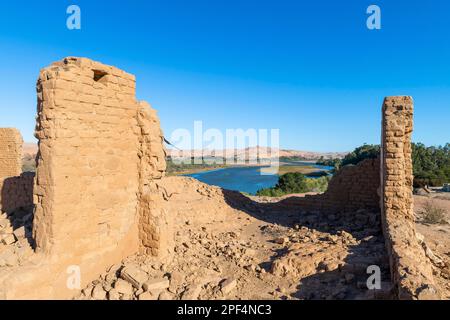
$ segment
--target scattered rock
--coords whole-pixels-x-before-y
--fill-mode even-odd
[[[139,300],[155,300],[158,298],[156,297],[150,292],[145,292],[141,294],[138,297]]]
[[[138,268],[134,266],[129,266],[131,267],[126,267],[121,270],[121,275],[120,273],[121,278],[125,280],[131,284],[131,285],[137,289],[140,289],[145,282],[147,281],[148,277],[147,273]]]
[[[92,298],[96,300],[105,300],[106,298],[106,293],[102,286],[102,285],[99,284],[95,286],[92,291]]]
[[[220,286],[221,288],[221,290],[225,295],[228,294],[235,289],[237,285],[237,281],[236,280],[232,278],[228,278],[221,282]]]
[[[173,300],[173,296],[168,292],[166,291],[162,291],[164,292],[161,292],[158,298],[158,300]]]
[[[4,243],[6,245],[10,245],[16,242],[16,238],[15,238],[14,234],[4,234],[2,237],[2,243]]]
[[[25,228],[24,226],[21,227],[17,229],[13,231],[15,232],[13,233],[16,238],[19,239],[25,238],[26,233]]]
[[[201,285],[197,284],[190,284],[183,293],[182,296],[182,300],[197,300],[199,295],[200,295],[202,289]]]
[[[108,300],[120,300],[120,296],[119,292],[115,289],[111,289],[108,293]]]
[[[279,237],[281,238],[277,238],[273,241],[276,243],[281,245],[285,244],[289,242],[289,238],[285,237]]]
[[[124,295],[132,295],[133,293],[133,286],[128,282],[122,279],[118,279],[115,283],[114,285],[114,289],[119,293],[123,294]]]
[[[153,279],[149,280],[143,284],[143,287],[144,291],[152,291],[163,290],[169,288],[170,284],[169,280],[165,278],[162,278],[158,279]]]

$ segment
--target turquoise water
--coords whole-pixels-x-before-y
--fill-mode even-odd
[[[185,175],[194,178],[204,183],[217,186],[225,189],[232,190],[254,194],[260,189],[274,187],[278,181],[278,175],[261,175],[260,171],[261,167],[232,167],[230,168],[226,168]],[[283,165],[300,165],[311,166],[311,163],[303,162],[291,162],[288,164],[283,162]],[[330,170],[333,168],[329,167],[315,165],[315,167]]]

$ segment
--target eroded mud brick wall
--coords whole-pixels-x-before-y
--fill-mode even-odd
[[[305,210],[322,211],[334,213],[341,212],[354,212],[360,209],[367,209],[379,212],[380,199],[378,192],[380,181],[380,161],[378,157],[377,159],[367,159],[356,165],[349,165],[342,168],[333,176],[329,183],[328,189],[324,194],[312,196],[307,196],[304,198],[292,198],[285,201],[286,204],[300,207]]]
[[[0,211],[9,212],[21,207],[30,207],[33,203],[32,193],[34,174],[22,174],[22,152],[23,140],[19,130],[12,128],[0,128]]]
[[[18,176],[22,173],[22,166],[21,162],[22,156],[22,148],[23,142],[22,137],[20,133],[17,129],[11,128],[0,128],[0,179],[2,178]]]
[[[172,223],[168,218],[168,214],[162,206],[164,200],[163,193],[155,182],[163,177],[166,169],[166,153],[163,147],[163,135],[160,127],[160,123],[155,110],[150,107],[146,102],[141,102],[138,117],[138,122],[141,130],[140,139],[140,189],[139,214],[140,220],[139,225],[140,245],[141,253],[163,256],[171,253],[173,230]]]
[[[164,175],[165,161],[162,145],[162,136],[155,112],[147,105],[139,103],[135,97],[135,77],[119,69],[83,58],[67,58],[42,70],[37,84],[38,100],[38,116],[35,135],[39,140],[38,162],[34,194],[36,207],[33,229],[37,252],[60,257],[57,262],[62,264],[81,265],[83,279],[89,279],[97,275],[107,267],[138,251],[140,244],[150,246],[150,251],[157,253],[161,242],[142,242],[140,238],[160,239],[158,222],[138,215],[151,213],[141,211],[143,199],[145,179],[155,179]],[[149,234],[139,234],[138,220],[147,220]]]
[[[4,212],[10,213],[17,209],[22,208],[31,209],[33,205],[33,195],[34,173],[27,172],[22,174],[19,176],[0,179],[0,210]]]
[[[413,101],[411,97],[404,96],[400,97],[389,97],[385,99],[383,107],[382,134],[382,160],[381,164],[382,214],[383,229],[389,254],[392,273],[391,277],[397,289],[399,299],[417,299],[438,298],[439,294],[434,285],[432,270],[430,263],[416,237],[413,207],[413,177],[411,153],[411,136],[413,129]]]

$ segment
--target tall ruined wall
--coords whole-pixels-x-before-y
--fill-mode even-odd
[[[137,201],[139,168],[136,112],[138,104],[135,98],[135,77],[118,69],[85,59],[68,58],[41,71],[37,86],[38,96],[38,117],[35,136],[39,139],[39,147],[36,185],[35,190],[36,213],[33,228],[37,249],[47,253],[72,252],[82,256],[87,252],[95,253],[99,256],[104,252],[114,252],[117,248],[117,243],[129,237],[129,244],[122,249],[131,253],[136,250],[137,244],[132,235],[137,230],[136,207]]]
[[[140,139],[140,178],[139,201],[139,234],[141,253],[163,256],[170,253],[172,237],[173,233],[171,223],[168,218],[168,213],[161,207],[164,201],[155,181],[161,179],[164,175],[166,168],[166,153],[163,147],[163,135],[160,127],[160,123],[156,113],[147,103],[141,101],[138,117],[138,122],[141,130]]]
[[[334,212],[351,212],[360,209],[364,209],[379,210],[379,200],[378,190],[380,183],[380,159],[366,159],[358,164],[346,166],[340,169],[332,178],[329,183],[328,189],[324,194],[318,195],[308,195],[303,198],[289,198],[283,202],[288,205],[294,205],[306,210]]]
[[[23,142],[22,137],[20,133],[17,129],[11,128],[0,128],[0,179],[2,178],[18,176],[21,174],[22,170],[22,148]]]
[[[382,134],[382,152],[381,173],[382,203],[381,201],[383,229],[390,258],[391,270],[391,277],[398,291],[398,298],[403,299],[430,299],[438,298],[439,294],[434,284],[431,264],[418,242],[416,236],[413,207],[413,177],[411,153],[411,136],[413,129],[413,101],[411,97],[404,96],[400,97],[389,97],[385,99],[383,107]]]
[[[30,207],[33,203],[32,191],[34,175],[32,174],[22,174],[22,152],[23,140],[21,134],[17,129],[9,128],[0,128],[0,210],[4,212],[9,212],[21,207]]]
[[[147,104],[138,102],[135,97],[135,77],[119,69],[83,58],[67,58],[42,70],[37,83],[38,101],[38,113],[35,136],[40,139],[34,192],[35,212],[33,226],[33,236],[36,246],[36,255],[31,266],[3,271],[0,276],[0,296],[11,298],[68,298],[77,293],[67,286],[70,268],[75,267],[80,271],[81,288],[107,268],[140,250],[159,255],[167,244],[160,233],[168,230],[165,226],[164,212],[152,212],[156,204],[151,205],[147,198],[147,185],[164,175],[165,163],[162,135],[155,111]],[[139,230],[139,221],[146,221],[147,229]]]

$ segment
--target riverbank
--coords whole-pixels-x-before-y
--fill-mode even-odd
[[[314,166],[292,165],[281,165],[278,169],[278,175],[280,176],[287,173],[301,173],[305,175],[314,174],[321,172],[325,172],[329,171],[325,169],[321,169]],[[261,173],[269,173],[273,172],[273,168],[269,167],[264,167],[260,169]]]

